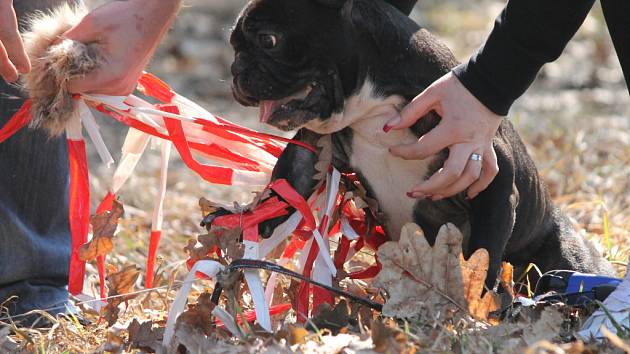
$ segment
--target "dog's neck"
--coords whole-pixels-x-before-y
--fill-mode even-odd
[[[379,95],[371,80],[366,78],[360,90],[345,99],[343,108],[341,112],[333,113],[329,119],[323,120],[316,119],[309,122],[305,125],[306,128],[320,134],[329,134],[337,132],[347,127],[355,127],[365,120],[393,118],[399,111],[406,99],[399,95],[383,96]]]

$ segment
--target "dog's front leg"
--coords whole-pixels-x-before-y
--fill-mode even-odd
[[[315,167],[320,158],[318,154],[304,147],[290,143],[285,149],[279,158],[272,174],[272,181],[284,179],[305,199],[309,198],[319,182],[314,177],[318,172]],[[260,234],[263,238],[267,238],[271,236],[276,227],[285,222],[294,211],[293,207],[286,216],[279,217],[265,221],[259,225],[259,230]],[[299,130],[294,139],[298,141],[303,142],[315,147],[321,135],[305,129]],[[271,195],[276,195],[273,191]]]
[[[509,153],[509,148],[499,142],[495,147],[498,159],[499,173],[487,189],[471,201],[471,232],[467,250],[466,259],[479,248],[485,248],[489,254],[489,267],[485,285],[490,289],[494,286],[498,275],[505,250],[509,239],[513,231],[518,200],[518,193],[514,185],[514,164]]]
[[[309,198],[313,192],[318,182],[314,177],[317,173],[315,166],[319,160],[318,154],[302,146],[295,144],[288,144],[280,156],[273,170],[271,180],[272,182],[281,179],[286,180],[293,188],[298,193],[305,199]],[[271,236],[275,228],[287,220],[290,215],[295,211],[292,207],[288,214],[284,216],[271,219],[259,224],[259,233],[263,238],[267,238]],[[315,147],[321,135],[312,132],[302,128],[294,137],[294,140],[306,143]],[[233,213],[231,211],[221,208],[205,217],[201,224],[210,230],[214,221],[217,217]],[[274,192],[270,191],[266,199],[278,195]]]

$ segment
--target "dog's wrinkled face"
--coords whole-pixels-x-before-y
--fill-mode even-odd
[[[241,13],[233,30],[230,41],[235,51],[235,60],[232,66],[234,97],[243,105],[260,107],[260,121],[284,130],[296,129],[315,119],[324,120],[329,119],[333,113],[341,111],[346,93],[354,89],[356,84],[356,61],[353,41],[347,37],[349,31],[344,29],[343,8],[345,1],[325,0],[253,0]]]

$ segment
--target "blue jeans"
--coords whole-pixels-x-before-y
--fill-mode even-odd
[[[50,139],[45,132],[24,128],[15,135],[0,145],[0,303],[14,295],[20,297],[7,306],[12,314],[22,313],[34,309],[43,309],[65,304],[69,295],[66,289],[71,249],[68,215],[68,200],[69,178],[67,150],[65,137]],[[23,102],[18,91],[0,82],[0,124],[4,125],[20,107]]]
[[[15,295],[18,299],[5,304],[12,316],[35,309],[61,308],[50,312],[54,314],[66,311],[62,308],[68,301],[67,289],[71,243],[68,214],[69,170],[65,137],[50,139],[44,132],[24,129],[0,145],[0,304]],[[0,126],[4,126],[23,103],[23,94],[0,79]],[[20,0],[13,3],[19,19],[33,10],[45,10],[65,0]]]

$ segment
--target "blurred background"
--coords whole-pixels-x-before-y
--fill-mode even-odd
[[[621,71],[598,4],[559,60],[544,67],[532,88],[513,107],[510,117],[523,137],[557,203],[573,220],[580,233],[595,241],[611,260],[626,262],[630,220],[630,101]],[[228,40],[231,26],[246,0],[186,0],[184,8],[148,69],[170,84],[175,90],[199,103],[213,113],[258,130],[274,131],[257,123],[258,109],[240,107],[232,98],[230,91],[231,80],[229,69],[233,56]],[[175,266],[186,257],[182,250],[187,240],[202,231],[198,226],[200,214],[197,202],[200,197],[227,202],[249,202],[252,191],[209,185],[191,173],[174,157],[169,177],[169,187],[165,208],[165,236],[160,252],[164,264]],[[505,5],[504,1],[420,0],[413,12],[412,17],[439,37],[453,50],[459,60],[464,61],[482,42],[492,27],[494,19]],[[113,263],[135,262],[143,265],[146,254],[153,200],[157,190],[159,151],[148,151],[137,172],[120,194],[127,208],[127,216],[120,233]],[[91,153],[93,203],[103,196],[112,171],[102,167],[96,154]],[[127,129],[108,118],[100,119],[110,149],[116,157]],[[91,6],[97,6],[99,1],[92,1]]]

